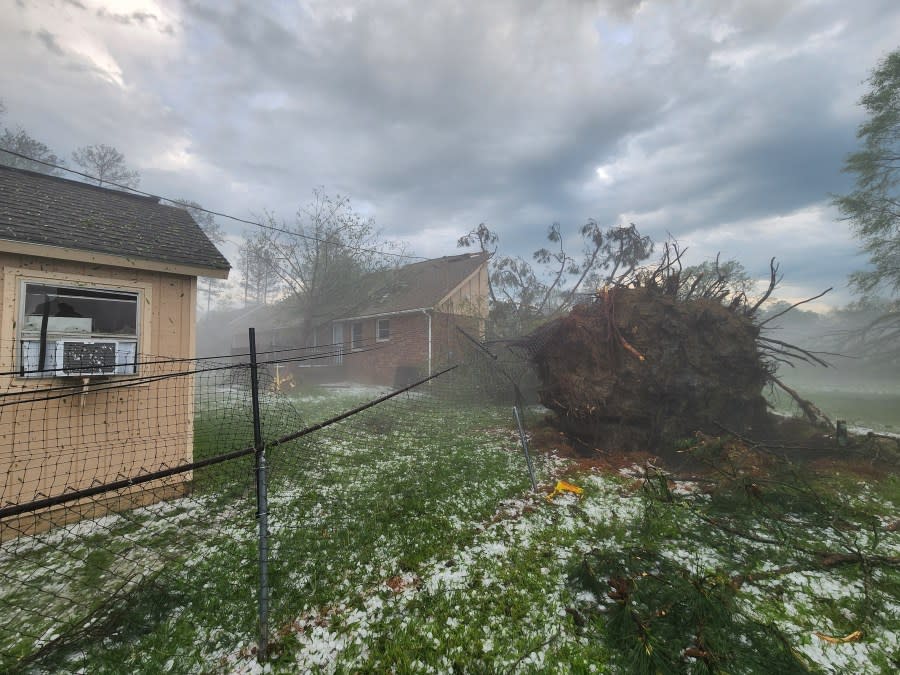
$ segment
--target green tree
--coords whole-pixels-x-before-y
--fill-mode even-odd
[[[865,250],[870,255],[871,269],[855,273],[850,280],[859,291],[866,293],[882,288],[894,292],[900,290],[900,188],[900,48],[881,61],[867,80],[871,88],[859,101],[867,113],[867,118],[856,131],[863,148],[847,157],[844,171],[856,175],[856,189],[848,195],[835,197],[834,202],[844,218],[850,221]]]
[[[851,282],[859,293],[874,295],[881,291],[894,296],[883,315],[858,331],[856,336],[867,350],[882,354],[886,359],[895,363],[900,356],[900,299],[896,296],[900,289],[900,48],[885,57],[876,67],[867,81],[870,88],[860,101],[868,116],[856,132],[863,148],[847,157],[844,171],[856,175],[856,189],[848,195],[835,197],[834,202],[845,219],[849,220],[870,258],[870,269],[857,272],[851,276]]]
[[[124,155],[115,148],[104,144],[97,144],[78,148],[72,154],[73,161],[81,167],[96,180],[97,184],[101,186],[105,183],[111,183],[128,187],[135,188],[140,184],[140,172],[128,168]]]

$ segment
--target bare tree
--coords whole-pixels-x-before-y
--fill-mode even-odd
[[[641,235],[635,226],[602,228],[593,218],[579,229],[582,243],[581,255],[577,258],[567,252],[561,226],[556,222],[547,229],[547,240],[554,246],[540,248],[532,255],[535,265],[519,257],[495,255],[500,238],[483,223],[459,239],[458,246],[467,247],[476,245],[493,257],[489,276],[492,325],[497,335],[503,337],[523,334],[553,316],[570,308],[582,294],[613,283],[629,275],[640,263],[648,258],[653,248],[650,239]]]
[[[201,228],[208,238],[218,249],[226,242],[224,231],[221,226],[216,220],[215,216],[207,211],[196,201],[181,198],[173,201],[178,205],[184,208]],[[213,299],[221,296],[226,285],[226,280],[210,277],[200,277],[198,284],[200,291],[206,294],[206,312],[211,311]]]
[[[22,157],[4,152],[0,152],[0,164],[33,171],[50,175],[60,175],[62,171],[46,164],[64,166],[64,161],[55,155],[47,145],[30,136],[25,130],[20,127],[12,129],[5,127],[0,135],[0,148],[26,156]],[[4,115],[7,111],[5,106],[0,100],[0,115]],[[33,161],[25,158],[31,158],[38,161]]]
[[[241,272],[245,306],[251,302],[258,304],[268,304],[269,298],[272,293],[277,291],[282,284],[276,260],[277,256],[274,249],[269,235],[264,229],[253,232],[244,232],[242,241],[238,250],[238,266]]]
[[[71,154],[75,163],[81,167],[96,180],[97,184],[101,186],[106,182],[133,188],[137,187],[140,182],[139,172],[128,168],[126,164],[124,155],[115,148],[104,144],[99,144],[80,147]]]
[[[61,175],[62,171],[47,164],[64,165],[64,161],[58,157],[49,149],[47,145],[35,139],[19,126],[14,130],[5,127],[0,137],[0,147],[38,161],[34,161],[0,151],[0,163],[14,167],[51,175]]]
[[[308,336],[319,321],[361,299],[359,280],[369,272],[390,267],[402,258],[402,249],[381,239],[372,219],[365,217],[353,210],[349,198],[338,195],[333,197],[316,190],[310,203],[300,208],[292,225],[278,222],[271,214],[266,214],[262,224],[268,234],[268,244],[274,254],[274,268],[294,300]]]

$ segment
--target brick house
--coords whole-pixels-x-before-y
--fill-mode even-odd
[[[354,381],[396,386],[404,385],[418,377],[430,374],[442,365],[452,362],[464,340],[457,329],[457,325],[476,337],[482,336],[488,309],[488,258],[486,254],[477,253],[443,257],[410,264],[391,271],[372,274],[363,280],[365,299],[349,312],[335,317],[317,330],[318,345],[332,345],[333,377]]]
[[[377,271],[364,276],[348,296],[344,294],[317,308],[311,326],[301,321],[294,299],[287,298],[275,304],[235,310],[225,324],[217,327],[216,332],[230,334],[230,350],[233,355],[246,355],[249,347],[247,327],[255,327],[257,349],[264,359],[270,354],[277,354],[287,362],[270,367],[270,375],[288,375],[294,382],[317,383],[348,381],[393,386],[403,385],[452,361],[466,343],[457,326],[476,338],[483,336],[488,312],[488,255],[467,253],[422,261],[394,269]]]
[[[162,204],[156,199],[0,165],[0,391],[5,396],[0,411],[0,507],[29,501],[189,461],[193,458],[193,381],[190,375],[154,380],[164,369],[188,371],[195,352],[197,276],[227,278],[230,266],[185,209]],[[142,380],[138,386],[111,387],[111,383]]]

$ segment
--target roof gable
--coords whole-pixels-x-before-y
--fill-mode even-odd
[[[203,268],[222,276],[231,266],[210,241],[185,209],[159,203],[159,198],[142,196],[67,179],[0,165],[0,240],[70,249],[152,262]]]
[[[390,270],[372,273],[363,278],[360,283],[365,299],[341,319],[396,313],[420,309],[432,309],[441,303],[448,295],[486,263],[487,255],[483,253],[472,253],[426,260]]]

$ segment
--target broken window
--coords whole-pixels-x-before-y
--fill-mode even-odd
[[[23,282],[19,335],[20,354],[19,365],[20,375],[26,377],[42,377],[132,374],[136,372],[139,294],[90,286],[67,286],[34,282]]]

